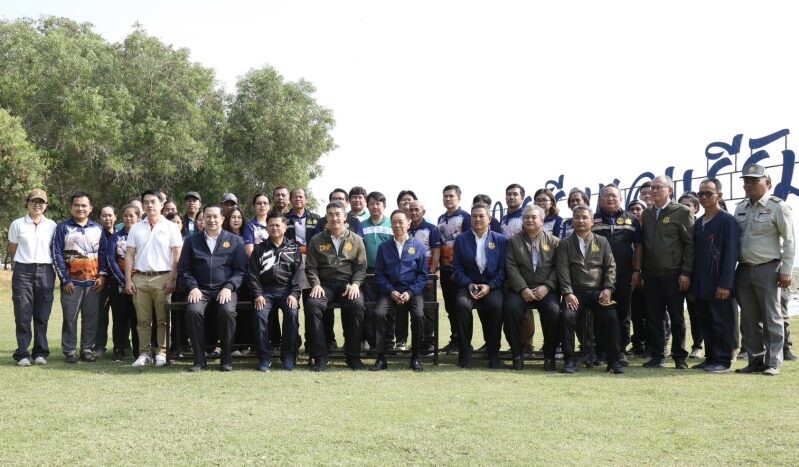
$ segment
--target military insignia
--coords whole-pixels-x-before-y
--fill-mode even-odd
[[[329,251],[332,250],[333,246],[332,244],[321,244],[319,247],[320,251],[323,252]]]
[[[668,224],[670,222],[670,218],[669,216],[665,216],[662,221],[663,224]]]
[[[759,214],[770,214],[771,212],[771,210],[767,208],[765,208],[761,210],[760,209]]]
[[[595,253],[598,253],[600,250],[600,248],[598,244],[594,243],[591,248],[591,251]]]
[[[495,249],[496,247],[495,243],[491,242],[489,242],[487,246],[488,246],[488,249]]]
[[[223,248],[229,248],[230,246],[230,242],[228,241],[224,241],[222,245]]]
[[[416,251],[414,247],[412,246],[407,249],[408,253],[412,255],[415,254]]]
[[[751,174],[753,174],[757,172],[757,170],[756,166],[752,165],[753,166],[750,166],[748,173]]]
[[[616,220],[616,224],[620,225],[624,225],[625,222],[623,218],[617,218]]]
[[[351,251],[353,248],[353,244],[350,242],[346,242],[344,245],[344,251]]]
[[[624,221],[625,225],[632,225],[632,219],[628,218]]]
[[[541,247],[542,250],[545,251],[549,251],[550,249],[549,245],[545,244],[542,244]]]

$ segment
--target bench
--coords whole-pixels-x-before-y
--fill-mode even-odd
[[[431,357],[434,365],[439,365],[439,304],[437,300],[437,291],[438,277],[434,274],[428,275],[428,283],[423,293],[424,301],[424,311],[426,316],[430,314],[433,318],[433,348]],[[182,320],[187,306],[187,301],[168,303],[166,307],[171,313],[178,313],[178,321]],[[253,305],[251,301],[238,301],[236,308],[237,312],[253,311]],[[385,353],[389,355],[410,355],[411,350],[401,350],[391,349]],[[343,349],[339,349],[334,351],[330,352],[330,357],[344,357]],[[240,350],[250,346],[248,343],[236,342],[233,347]],[[183,341],[182,330],[179,328],[175,330],[177,339],[179,342]],[[373,309],[376,303],[368,300],[365,304],[367,309]],[[340,304],[336,302],[332,302],[330,306],[336,309],[340,309]],[[366,355],[374,355],[374,351],[370,350],[363,353]],[[273,353],[273,358],[279,358],[279,350]],[[366,279],[370,279],[374,276],[369,274]],[[424,352],[419,357],[424,358]]]

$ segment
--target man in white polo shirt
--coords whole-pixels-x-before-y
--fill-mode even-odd
[[[158,191],[149,190],[142,193],[141,198],[146,218],[131,227],[128,236],[125,267],[126,284],[125,292],[132,295],[137,317],[137,328],[139,339],[139,358],[133,363],[134,367],[143,366],[152,362],[149,348],[151,340],[152,311],[155,307],[157,325],[157,339],[159,350],[155,357],[155,366],[162,366],[167,363],[166,356],[168,345],[168,316],[166,308],[167,296],[175,290],[177,273],[177,264],[183,244],[181,233],[176,224],[169,221],[161,215],[164,200]]]

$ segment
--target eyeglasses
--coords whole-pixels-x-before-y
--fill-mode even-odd
[[[651,185],[650,187],[652,191],[658,191],[663,190],[671,187],[669,187],[662,185]]]
[[[46,205],[47,203],[47,202],[41,199],[31,199],[33,200],[29,200],[28,202],[33,205]]]
[[[716,194],[716,192],[710,191],[700,191],[698,192],[697,193],[698,197],[711,197]]]

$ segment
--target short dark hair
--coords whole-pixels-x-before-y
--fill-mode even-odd
[[[290,192],[290,197],[294,196],[294,193],[300,189],[307,198],[307,192],[305,188],[299,187],[294,187]]]
[[[579,194],[582,200],[584,205],[590,205],[590,200],[586,192],[578,188],[574,188],[569,191],[569,194],[567,198],[567,203],[569,198],[575,193]]]
[[[401,214],[405,217],[407,221],[410,221],[410,215],[408,211],[399,209],[395,209],[391,214],[388,219],[392,219],[395,214]]]
[[[266,220],[267,224],[270,219],[278,218],[282,220],[284,224],[288,224],[288,219],[281,213],[276,211],[272,211],[267,215]]]
[[[88,192],[80,191],[76,191],[71,195],[70,200],[70,204],[71,206],[76,198],[85,197],[89,200],[89,204],[93,206],[93,201],[92,197]]]
[[[442,193],[453,190],[455,191],[458,198],[460,199],[461,195],[461,190],[459,186],[454,184],[449,184],[451,185],[446,185],[442,191]]]
[[[202,212],[204,216],[208,208],[216,208],[220,210],[220,212],[222,212],[222,208],[219,204],[213,203],[209,203],[202,208]]]
[[[355,186],[353,187],[352,187],[347,195],[348,199],[354,196],[361,195],[365,197],[367,197],[367,192],[364,187],[359,186]]]
[[[470,211],[470,213],[474,211],[476,209],[485,209],[485,210],[487,214],[490,212],[490,208],[488,204],[480,202],[476,202],[471,206]]]
[[[140,196],[140,201],[144,203],[144,200],[145,196],[149,195],[154,196],[163,204],[165,200],[164,201],[164,196],[162,192],[158,190],[149,189],[142,192]]]
[[[713,183],[717,191],[722,191],[722,185],[719,179],[715,178],[706,178],[700,182],[700,185],[706,183]]]
[[[273,194],[279,190],[285,189],[288,193],[288,187],[280,185],[281,186],[276,186],[273,190]]]
[[[483,203],[489,206],[492,204],[492,200],[491,200],[490,196],[483,194],[478,194],[474,196],[473,200],[473,204],[479,203]]]
[[[520,193],[520,194],[523,198],[525,195],[525,190],[521,185],[514,183],[505,188],[505,192],[509,191],[513,189],[519,189]]]
[[[345,190],[341,188],[336,188],[330,192],[329,197],[329,201],[332,201],[332,198],[333,194],[339,192],[344,194],[346,200],[347,198],[348,200],[348,192]]]
[[[647,181],[643,183],[642,184],[640,188],[651,188],[652,184],[652,181]]]
[[[329,203],[328,203],[325,209],[325,211],[326,211],[332,208],[340,209],[345,212],[345,208],[344,204],[338,201],[334,201]]]
[[[401,191],[400,191],[397,197],[397,204],[399,204],[400,203],[402,198],[406,195],[410,195],[413,199],[414,200],[418,200],[418,198],[416,194],[411,190],[403,190]]]
[[[385,195],[380,192],[376,191],[372,191],[374,192],[369,193],[367,197],[366,196],[367,203],[372,199],[374,199],[379,202],[383,203],[384,207],[386,203],[386,199]]]

